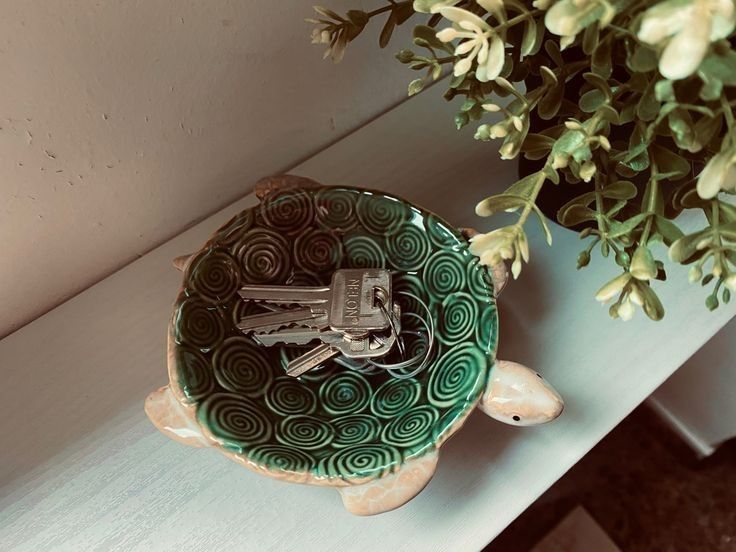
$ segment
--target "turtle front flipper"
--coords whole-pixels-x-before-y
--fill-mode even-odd
[[[202,434],[194,415],[194,407],[181,404],[168,385],[149,394],[146,399],[144,408],[147,415],[156,428],[168,437],[181,443],[196,447],[203,447],[210,446]]]
[[[510,425],[521,426],[537,425],[551,421],[558,417],[562,412],[564,405],[563,399],[559,394],[541,375],[527,367],[514,362],[499,360],[491,369],[487,386],[478,406],[484,413],[497,420]]]
[[[352,485],[338,488],[345,507],[351,514],[365,516],[379,514],[398,508],[409,501],[424,489],[434,474],[438,459],[437,450],[417,458],[410,460],[403,464],[399,470],[381,478],[358,485]]]

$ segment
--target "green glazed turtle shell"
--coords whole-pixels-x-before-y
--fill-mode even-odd
[[[226,223],[188,263],[172,321],[176,382],[188,402],[195,405],[198,422],[224,449],[272,473],[305,474],[317,479],[360,479],[380,477],[400,467],[404,461],[434,450],[460,426],[477,402],[486,384],[495,354],[497,338],[497,312],[490,275],[468,251],[466,241],[459,232],[437,216],[390,195],[353,188],[324,187],[273,191],[255,208],[245,210]],[[244,283],[317,285],[329,283],[333,270],[342,267],[384,267],[392,269],[394,291],[406,290],[423,299],[431,310],[437,333],[432,362],[427,369],[411,380],[398,380],[385,374],[363,375],[332,364],[294,380],[284,374],[287,361],[305,350],[285,347],[262,348],[236,328],[236,322],[255,308],[238,297],[237,290]],[[405,297],[396,295],[404,311],[422,312]],[[419,338],[407,345],[413,355],[424,346]]]

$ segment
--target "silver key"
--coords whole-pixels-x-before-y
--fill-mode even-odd
[[[313,349],[291,361],[287,365],[286,374],[293,377],[297,377],[331,359],[341,355],[345,358],[356,360],[383,356],[387,354],[396,341],[396,337],[391,333],[377,340],[373,336],[355,340],[342,339],[328,342],[323,342]]]
[[[279,344],[303,346],[317,340],[330,344],[339,341],[343,340],[343,334],[329,329],[323,330],[301,327],[293,327],[266,333],[256,332],[251,336],[259,345],[271,347]]]
[[[339,269],[333,274],[331,285],[319,287],[303,286],[272,286],[250,285],[243,286],[238,293],[245,300],[268,303],[283,306],[299,305],[310,309],[316,317],[322,315],[327,317],[327,324],[332,330],[355,335],[366,335],[371,332],[384,330],[389,327],[389,321],[376,302],[391,304],[391,277],[389,271],[382,269]],[[243,321],[247,326],[256,329],[255,324],[251,324],[246,317]]]
[[[287,366],[286,374],[292,377],[298,377],[308,371],[313,369],[327,361],[339,355],[339,351],[328,344],[323,343],[301,356],[290,361]]]
[[[315,312],[308,308],[301,308],[259,313],[243,317],[237,325],[238,329],[244,332],[258,331],[260,333],[267,333],[279,330],[294,323],[304,327],[319,329],[327,326],[327,316],[323,313]]]

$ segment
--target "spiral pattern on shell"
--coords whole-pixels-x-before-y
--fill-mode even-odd
[[[496,342],[498,335],[497,327],[498,321],[496,307],[492,302],[481,306],[480,316],[476,325],[476,332],[475,336],[478,346],[487,353],[493,353],[496,349]]]
[[[434,214],[431,214],[426,217],[425,221],[429,237],[433,244],[441,248],[446,248],[450,246],[458,245],[460,242],[459,238],[456,236],[456,232],[443,222]]]
[[[264,394],[273,377],[270,361],[265,350],[244,336],[235,336],[227,339],[216,349],[212,359],[215,378],[222,387],[230,391],[254,398]]]
[[[236,254],[240,264],[243,282],[260,284],[271,283],[279,283],[285,281],[290,271],[290,248],[286,239],[277,232],[260,228],[256,228],[247,232],[235,246]]]
[[[424,280],[430,292],[436,296],[435,298],[441,298],[454,291],[458,291],[464,288],[466,284],[465,260],[461,254],[456,252],[441,250],[433,254],[427,261],[424,272]]]
[[[197,298],[193,297],[182,300],[179,306],[175,321],[175,335],[177,342],[191,345],[203,351],[210,350],[223,340],[225,333],[224,324],[219,312],[209,305]]]
[[[257,446],[250,450],[248,455],[250,460],[271,470],[298,473],[306,472],[314,467],[316,463],[314,458],[309,454],[303,451],[290,446],[275,444],[265,444]]]
[[[378,240],[364,235],[355,234],[344,237],[344,242],[345,254],[348,268],[384,268],[386,261],[382,245]]]
[[[371,411],[377,416],[387,418],[391,418],[408,408],[412,406],[419,400],[421,393],[421,385],[416,379],[389,379],[378,388],[371,399]]]
[[[189,400],[194,402],[204,397],[214,389],[214,380],[211,367],[208,361],[201,353],[194,349],[183,346],[179,346],[176,351],[176,363],[179,386]]]
[[[296,414],[311,414],[316,410],[317,402],[315,394],[309,387],[290,377],[281,377],[276,379],[269,388],[265,398],[267,404],[275,413],[285,416]]]
[[[251,227],[255,219],[255,209],[247,209],[235,216],[222,226],[213,237],[211,242],[223,246],[228,246],[237,242],[241,235]]]
[[[492,277],[487,267],[481,264],[475,259],[466,265],[468,286],[471,293],[481,299],[490,300],[494,293],[494,289]]]
[[[357,223],[355,212],[356,205],[359,194],[357,191],[337,188],[323,188],[316,193],[314,197],[316,216],[319,223],[324,227],[344,231],[346,231],[354,227]]]
[[[359,374],[352,372],[337,373],[320,386],[319,394],[323,408],[329,413],[337,415],[358,412],[364,408],[369,402],[371,393],[371,387],[364,377]]]
[[[472,334],[478,319],[478,303],[473,297],[464,292],[456,292],[449,295],[442,301],[438,318],[440,323],[440,332],[437,334],[440,341],[448,345],[453,345],[461,342],[467,338]]]
[[[332,272],[339,267],[343,255],[342,248],[342,243],[334,233],[324,230],[308,230],[301,234],[294,243],[294,262],[300,269],[313,274]]]
[[[342,448],[375,440],[379,436],[381,429],[381,424],[375,417],[365,414],[354,414],[333,419],[331,423],[335,431],[335,435],[331,445],[336,448]]]
[[[358,477],[379,477],[389,473],[396,464],[401,461],[401,453],[393,446],[382,444],[362,444],[340,450],[332,455],[323,462],[323,470],[329,475],[336,475],[343,478]]]
[[[266,225],[287,233],[296,232],[310,225],[314,217],[314,207],[310,191],[297,189],[291,189],[273,192],[261,204],[261,215]]]
[[[205,300],[214,303],[221,303],[230,299],[239,288],[240,272],[237,262],[224,249],[210,249],[198,255],[189,265],[187,277],[189,286]]]
[[[441,408],[450,407],[462,401],[474,400],[473,392],[480,393],[479,379],[485,371],[488,358],[475,346],[471,344],[463,344],[452,348],[441,355],[430,369],[430,375],[427,385],[427,394],[430,403]]]
[[[427,405],[419,405],[408,410],[390,422],[384,429],[382,433],[383,441],[389,444],[401,447],[412,447],[426,440],[431,433],[434,425],[439,417],[438,411],[434,407]]]
[[[197,413],[198,419],[203,426],[208,428],[214,437],[226,445],[243,449],[268,441],[272,434],[272,426],[270,421],[256,403],[238,394],[228,393],[217,393],[210,396],[200,404]]]
[[[457,423],[466,417],[467,404],[461,404],[454,407],[447,409],[442,415],[439,420],[435,425],[432,433],[432,437],[437,446],[441,445],[456,428]]]
[[[358,200],[356,208],[356,213],[361,224],[370,232],[378,235],[387,236],[396,232],[402,224],[411,218],[411,210],[405,203],[391,197],[370,193],[362,193]]]
[[[277,440],[283,444],[292,446],[302,450],[313,450],[326,447],[331,443],[334,436],[334,430],[329,423],[315,417],[304,415],[293,415],[285,418],[280,422],[276,435]]]
[[[426,288],[421,279],[417,275],[402,273],[392,275],[393,300],[399,302],[402,313],[413,313],[425,318],[426,314],[423,307],[413,298],[402,294],[399,292],[407,292],[417,297],[427,305],[429,304],[429,300]],[[402,327],[408,329],[415,329],[422,326],[415,318],[402,316]]]
[[[386,246],[389,262],[397,269],[405,272],[418,270],[423,266],[430,253],[431,247],[424,229],[417,226],[411,223],[406,223],[401,225],[397,232],[386,239]]]

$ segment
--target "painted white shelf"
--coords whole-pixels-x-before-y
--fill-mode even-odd
[[[0,431],[3,451],[0,461],[0,549],[7,550],[259,550],[270,549],[337,550],[478,550],[491,540],[736,314],[736,303],[710,314],[703,306],[702,290],[689,287],[684,271],[670,270],[670,281],[661,294],[667,308],[666,320],[655,325],[640,314],[628,324],[612,321],[592,297],[603,280],[615,273],[609,262],[597,261],[576,275],[574,265],[580,242],[574,234],[554,227],[555,247],[547,249],[538,233],[532,240],[532,263],[501,297],[501,357],[522,361],[544,373],[567,400],[563,417],[548,426],[524,429],[506,427],[476,414],[443,450],[437,474],[420,496],[400,510],[367,519],[346,514],[336,493],[330,489],[295,486],[256,476],[211,450],[195,450],[168,440],[150,425],[141,408],[147,392],[165,383],[165,328],[180,276],[170,265],[172,257],[195,250],[218,225],[256,200],[250,195],[209,218],[1,341]],[[434,88],[389,112],[291,171],[331,184],[352,184],[388,190],[437,212],[459,226],[486,227],[473,213],[474,202],[513,179],[514,163],[501,163],[490,145],[474,142],[466,131],[459,137],[452,126],[453,107],[440,104]]]

